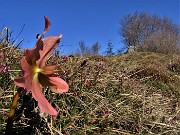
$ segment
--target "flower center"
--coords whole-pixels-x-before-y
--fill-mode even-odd
[[[41,72],[43,70],[39,68],[35,68],[35,74]]]

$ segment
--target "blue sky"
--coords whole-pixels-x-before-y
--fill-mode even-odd
[[[82,40],[88,45],[91,45],[97,41],[98,41],[101,46],[100,53],[103,53],[106,49],[108,41],[111,40],[115,52],[124,45],[121,42],[122,38],[118,35],[119,21],[123,16],[136,11],[144,11],[151,14],[156,14],[162,17],[165,16],[169,17],[175,24],[180,24],[180,4],[179,0],[0,0],[0,7],[1,11],[0,16],[0,29],[2,26],[6,26],[13,30],[13,37],[16,37],[21,30],[24,24],[25,24],[24,30],[18,38],[17,42],[19,42],[23,37],[24,41],[20,48],[33,48],[35,44],[36,40],[36,33],[41,33],[44,28],[44,20],[43,16],[48,16],[51,22],[51,27],[45,36],[64,34],[60,44],[61,52],[64,54],[70,54],[71,52],[75,52],[78,47],[78,42]]]

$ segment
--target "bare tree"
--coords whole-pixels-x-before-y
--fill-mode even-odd
[[[79,52],[81,56],[90,56],[92,54],[91,50],[86,44],[84,41],[80,41],[79,44],[79,50],[77,50],[76,54],[79,54]]]
[[[162,52],[163,54],[163,50],[164,48],[164,53],[171,53],[175,51],[173,50],[177,50],[178,46],[180,31],[178,26],[171,21],[166,17],[162,18],[156,15],[151,15],[144,12],[140,13],[136,12],[133,14],[129,14],[125,16],[121,19],[120,24],[121,26],[119,30],[119,34],[124,37],[123,41],[128,47],[133,46],[138,50],[153,51],[158,52]]]
[[[80,52],[83,56],[85,53],[86,49],[86,45],[84,41],[80,41],[79,44]]]
[[[98,55],[98,54],[100,47],[99,43],[97,41],[96,43],[92,45],[92,55]]]
[[[161,32],[157,32],[155,33],[154,33],[149,36],[148,37],[145,41],[144,45],[141,46],[137,49],[140,51],[148,51],[160,53],[171,54],[176,53],[176,54],[180,53],[180,49],[178,45],[178,42],[174,42],[174,41],[178,41],[177,37],[172,34],[172,33]]]

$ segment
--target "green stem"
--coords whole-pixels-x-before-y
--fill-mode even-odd
[[[17,104],[18,99],[21,94],[21,92],[22,88],[18,88],[18,89],[15,95],[14,95],[12,103],[9,114],[8,113],[8,118],[6,128],[5,135],[11,135],[12,134],[13,120],[15,112],[15,111]]]

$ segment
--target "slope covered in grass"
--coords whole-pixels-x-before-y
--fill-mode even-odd
[[[110,57],[101,56],[81,57],[71,57],[61,56],[57,53],[49,59],[49,63],[58,65],[58,67],[61,71],[59,74],[61,78],[67,81],[69,85],[69,92],[61,95],[53,93],[47,88],[43,91],[46,97],[59,111],[59,115],[56,121],[52,121],[52,119],[44,114],[38,109],[36,101],[31,96],[31,94],[26,95],[23,93],[19,100],[14,123],[13,134],[57,134],[72,135],[109,134],[113,135],[120,134],[156,134],[171,135],[180,134],[180,60],[178,55],[168,55],[144,52],[136,52],[132,53]],[[17,88],[13,83],[13,78],[21,75],[19,61],[23,53],[9,46],[1,47],[0,52],[3,56],[0,56],[0,62],[6,65],[1,65],[1,69],[10,66],[10,69],[5,72],[1,70],[0,75],[0,119],[1,125],[0,132],[3,133],[6,123],[7,116],[13,95]],[[11,54],[8,50],[12,50]]]

